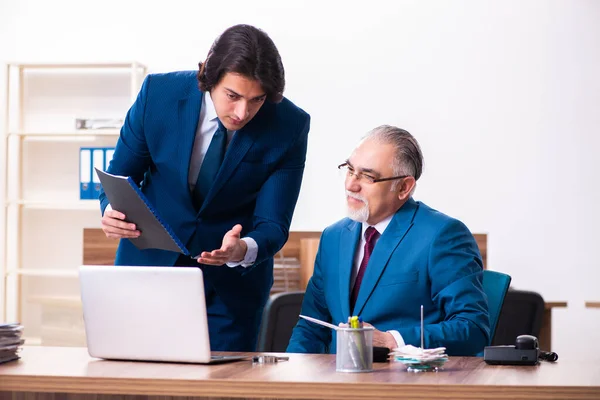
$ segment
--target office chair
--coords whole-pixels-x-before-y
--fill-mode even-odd
[[[483,289],[488,299],[488,304],[490,328],[490,344],[491,344],[495,335],[497,325],[506,295],[512,278],[506,274],[494,271],[484,270],[483,273]]]
[[[292,331],[298,321],[304,295],[304,291],[298,291],[296,292],[285,292],[272,295],[267,302],[263,313],[261,325],[259,333],[257,352],[285,352],[291,337]]]
[[[545,303],[541,295],[535,292],[510,289],[506,295],[499,319],[495,335],[491,345],[510,345],[515,344],[516,337],[520,335],[526,334],[539,337],[540,330],[542,325]]]

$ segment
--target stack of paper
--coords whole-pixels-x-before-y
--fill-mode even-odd
[[[99,118],[91,118],[85,119],[81,118],[77,118],[75,123],[76,129],[80,130],[87,129],[120,129],[123,125],[123,119]]]
[[[442,347],[431,349],[423,349],[410,345],[406,345],[395,349],[390,353],[393,359],[407,365],[409,371],[436,371],[440,367],[448,360],[448,356],[445,353],[446,348]]]
[[[21,325],[15,323],[13,324],[0,324],[0,363],[2,363],[18,359],[20,348],[23,345],[24,341],[21,337],[23,329]]]

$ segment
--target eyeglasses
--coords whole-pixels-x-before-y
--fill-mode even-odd
[[[356,172],[353,167],[352,167],[346,162],[338,165],[338,169],[345,172],[347,176],[354,176],[357,180],[366,182],[367,183],[372,184],[380,182],[393,180],[405,178],[411,175],[404,175],[392,177],[382,178],[376,178],[372,176],[360,172]]]

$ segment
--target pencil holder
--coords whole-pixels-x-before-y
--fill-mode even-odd
[[[373,337],[374,327],[366,327],[364,328],[338,328],[336,331],[337,338],[336,351],[336,371],[341,372],[368,372],[372,371],[373,361]]]

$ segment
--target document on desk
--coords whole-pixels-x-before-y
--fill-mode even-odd
[[[117,210],[125,215],[128,222],[134,223],[141,234],[138,238],[131,238],[129,239],[138,249],[161,249],[181,253],[189,256],[190,253],[168,225],[161,217],[131,177],[127,177],[115,175],[96,169],[99,178],[110,204],[113,210]]]

